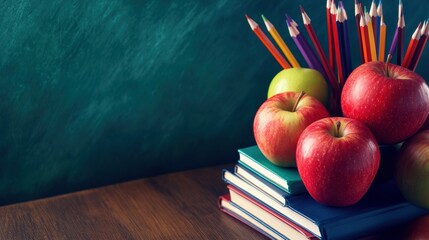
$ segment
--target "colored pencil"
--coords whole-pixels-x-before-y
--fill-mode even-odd
[[[368,33],[368,29],[364,15],[362,14],[360,18],[360,28],[362,39],[363,50],[365,63],[369,62],[370,60],[370,55],[371,57],[369,42]]]
[[[335,5],[334,1],[332,1],[331,10],[331,18],[333,34],[334,46],[335,52],[335,56],[337,71],[337,79],[339,83],[344,83],[343,68],[341,60],[341,56],[339,38],[336,21],[337,9],[336,5]]]
[[[332,25],[331,10],[332,0],[327,0],[326,7],[326,18],[328,34],[328,48],[329,62],[330,66],[332,69],[333,71],[335,68],[335,64],[334,45],[333,38]]]
[[[306,41],[300,33],[298,29],[292,22],[288,16],[286,21],[290,35],[304,58],[309,67],[318,71],[322,74],[324,73],[323,68],[317,58],[313,51],[311,49]]]
[[[348,75],[351,73],[352,69],[352,58],[351,53],[350,42],[348,26],[348,18],[347,13],[345,9],[342,1],[340,1],[340,4],[339,4],[342,11],[342,18],[344,19],[343,30],[344,37],[345,57],[345,64],[347,68],[346,69],[346,74],[345,79],[347,79]]]
[[[375,61],[377,60],[376,49],[375,45],[374,32],[373,28],[372,19],[368,13],[366,13],[366,17],[368,29],[368,36],[369,40],[371,57],[371,61]]]
[[[394,36],[392,40],[391,47],[390,45],[390,50],[389,50],[386,62],[390,62],[397,47],[398,43],[398,37],[400,33],[398,32],[402,31],[401,25],[402,26],[404,25],[403,20],[404,22],[404,18],[400,17],[399,17],[397,25]]]
[[[337,11],[336,20],[338,39],[338,41],[340,52],[341,69],[341,74],[344,78],[340,78],[340,85],[341,87],[344,83],[346,78],[346,71],[347,67],[346,63],[345,50],[344,30],[344,16],[342,13],[342,8],[338,7]]]
[[[362,40],[360,28],[360,9],[358,1],[359,0],[355,0],[355,21],[357,33],[358,38],[359,50],[361,62],[362,64],[365,62],[363,50],[362,44]]]
[[[381,15],[380,26],[380,30],[379,45],[378,60],[384,62],[385,52],[386,32],[387,25],[384,23],[384,19],[383,15]]]
[[[257,23],[252,19],[249,16],[245,15],[251,28],[260,40],[270,52],[281,66],[285,69],[290,68],[289,64],[281,54],[275,47],[265,34],[261,29]]]
[[[374,39],[377,37],[375,36],[377,27],[376,26],[376,18],[378,14],[377,13],[377,7],[375,1],[376,0],[372,0],[369,12],[369,15],[371,19],[372,26]]]
[[[311,24],[311,20],[309,16],[307,14],[302,6],[300,6],[302,16],[304,25],[316,50],[325,73],[326,73],[327,79],[335,95],[338,96],[339,94],[339,90],[336,78],[332,69],[329,65],[329,63],[321,45],[321,44]]]
[[[377,53],[379,53],[380,39],[380,33],[381,21],[381,17],[383,14],[382,4],[382,0],[379,0],[379,3],[377,7],[377,13],[375,27],[376,27],[375,31],[375,35],[376,47]]]
[[[408,68],[409,65],[414,54],[420,38],[421,36],[421,29],[422,23],[419,23],[419,24],[412,36],[410,41],[405,55],[404,60],[402,63],[402,66]]]
[[[298,62],[292,53],[289,48],[286,44],[283,39],[278,32],[272,23],[263,15],[262,16],[263,20],[267,29],[270,34],[282,51],[285,56],[292,66],[292,67],[299,68],[300,66]]]
[[[401,17],[402,24],[399,26],[398,33],[398,39],[397,56],[397,65],[401,65],[402,60],[404,40],[404,35],[405,25],[404,16],[402,12]]]
[[[424,49],[428,40],[429,32],[429,26],[428,21],[426,21],[426,25],[423,31],[423,29],[422,28],[423,33],[420,38],[419,42],[417,46],[412,60],[409,66],[409,69],[413,71],[415,71],[420,59]]]

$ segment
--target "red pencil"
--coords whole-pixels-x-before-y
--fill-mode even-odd
[[[421,29],[422,23],[419,23],[419,24],[412,36],[409,44],[405,55],[404,60],[402,63],[402,66],[408,68],[409,65],[414,54],[420,38],[421,36]]]
[[[424,29],[422,29],[423,34],[421,36],[419,42],[417,46],[413,57],[409,66],[409,69],[413,71],[415,71],[420,59],[426,44],[428,40],[429,34],[429,25],[427,21]]]
[[[333,71],[330,67],[325,54],[323,50],[320,42],[315,33],[314,29],[311,24],[311,20],[301,5],[300,7],[301,11],[304,25],[316,50],[318,54],[322,64],[324,70],[327,76],[332,89],[335,96],[339,96],[340,92],[339,91],[339,87]]]
[[[281,54],[275,47],[265,34],[261,29],[257,23],[252,19],[249,16],[245,15],[251,28],[258,37],[260,40],[270,52],[281,66],[285,69],[292,67],[289,64]]]
[[[337,26],[336,21],[337,9],[335,4],[332,0],[331,13],[332,29],[334,41],[335,52],[335,56],[337,68],[338,82],[340,83],[344,83],[343,68],[341,60],[340,45],[340,44],[338,36]]]
[[[363,15],[361,15],[360,20],[360,30],[361,32],[363,49],[365,62],[370,62],[371,56],[369,42],[368,31],[365,18]]]

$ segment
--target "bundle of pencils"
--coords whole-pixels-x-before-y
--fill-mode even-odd
[[[339,99],[342,87],[353,69],[350,45],[350,34],[348,26],[348,17],[342,1],[338,1],[338,7],[333,0],[326,0],[326,20],[328,40],[328,51],[326,55],[314,29],[309,16],[302,6],[300,6],[303,23],[311,43],[306,38],[303,33],[299,30],[298,25],[293,19],[286,15],[286,24],[289,34],[308,66],[318,71],[323,75],[330,86],[336,98]],[[390,62],[396,53],[396,64],[415,71],[427,42],[429,34],[429,25],[427,20],[419,24],[413,34],[404,55],[405,20],[402,0],[399,0],[397,26],[386,58],[386,32],[387,28],[383,14],[382,0],[377,4],[372,0],[369,12],[362,5],[359,1],[355,0],[354,5],[355,9],[355,19],[361,64],[373,61],[383,61]],[[250,27],[284,70],[291,67],[297,68],[302,67],[273,24],[264,16],[262,17],[267,30],[283,54],[283,56],[255,21],[246,15]]]

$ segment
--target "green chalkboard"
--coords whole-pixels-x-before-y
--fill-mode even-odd
[[[324,3],[310,0],[294,1],[252,1],[224,0],[207,2],[201,1],[111,0],[53,0],[44,2],[31,0],[4,0],[0,7],[0,204],[6,204],[168,172],[235,161],[238,157],[236,149],[254,144],[252,129],[253,116],[265,98],[269,83],[280,67],[251,31],[243,14],[247,13],[262,25],[260,14],[264,14],[274,23],[293,51],[298,53],[286,31],[283,15],[287,12],[300,23],[299,4],[304,6],[312,19],[322,43],[326,45],[326,32],[324,22]],[[407,10],[420,1],[408,0],[405,7],[407,24],[413,28],[428,15],[428,9]],[[389,27],[395,24],[396,7],[385,2],[386,21]],[[349,15],[353,17],[353,6],[352,1],[346,3]],[[428,69],[421,66],[417,70],[424,76],[429,76]],[[423,55],[421,62],[428,62],[428,54]],[[394,31],[388,28],[388,40]],[[406,30],[406,40],[412,31]],[[352,45],[358,41],[352,37]]]

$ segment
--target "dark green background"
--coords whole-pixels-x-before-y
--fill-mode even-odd
[[[274,23],[297,57],[299,53],[288,36],[284,22],[284,13],[287,12],[301,24],[298,3],[305,7],[322,42],[326,47],[325,1],[304,0],[298,1],[252,1],[224,0],[207,2],[201,1],[168,1],[96,0],[92,1],[74,0],[33,1],[5,0],[0,6],[0,205],[53,195],[167,172],[236,161],[238,155],[235,149],[254,144],[252,125],[254,115],[265,98],[269,82],[281,68],[259,41],[250,29],[244,15],[248,14],[263,26],[260,14],[264,15]],[[416,1],[405,1],[406,31],[406,42],[419,21],[427,17],[429,8]],[[396,22],[397,3],[385,2],[385,16],[388,27],[388,47]],[[352,0],[347,2],[354,59],[358,59]],[[417,71],[425,77],[429,70],[424,67],[429,55],[426,51]]]

